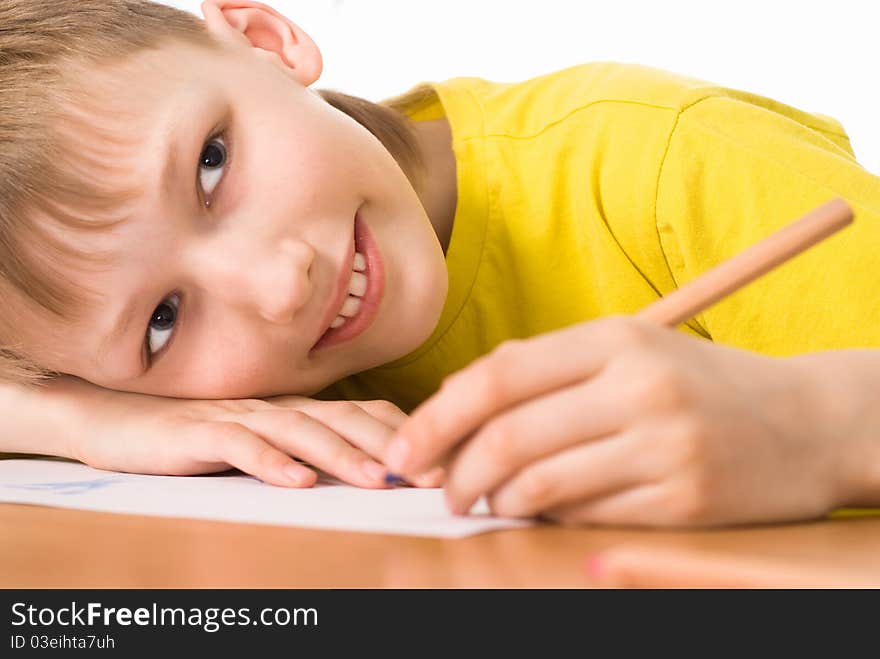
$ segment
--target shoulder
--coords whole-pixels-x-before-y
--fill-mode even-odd
[[[477,78],[456,78],[433,85],[442,96],[467,96],[471,104],[483,115],[485,134],[502,134],[524,137],[538,133],[587,109],[607,110],[625,106],[640,106],[647,111],[660,110],[662,114],[674,113],[702,98],[719,93],[723,89],[705,81],[642,65],[613,62],[598,62],[581,64],[518,82],[495,82]]]

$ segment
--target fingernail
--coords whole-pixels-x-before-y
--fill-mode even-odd
[[[283,469],[283,473],[289,482],[294,485],[299,485],[303,482],[302,477],[301,469],[293,465],[286,465]]]
[[[598,555],[592,555],[585,563],[585,570],[590,577],[597,578],[601,575],[602,569],[602,562]]]
[[[410,453],[410,448],[409,444],[405,438],[400,437],[393,440],[388,449],[386,462],[391,470],[397,472],[402,472],[405,463]]]
[[[380,481],[384,480],[386,474],[386,470],[383,466],[373,461],[369,460],[362,463],[362,470],[371,480]]]

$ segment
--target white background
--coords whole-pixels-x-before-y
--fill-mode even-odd
[[[654,66],[770,97],[801,109],[830,115],[841,121],[849,134],[858,160],[872,173],[880,172],[880,0],[837,0],[833,2],[773,0],[718,3],[707,0],[605,0],[598,2],[551,0],[438,0],[434,2],[391,0],[271,0],[267,3],[302,27],[321,47],[325,71],[315,87],[336,89],[376,101],[402,92],[419,82],[472,75],[498,81],[517,81],[583,62],[601,60],[633,62]],[[165,0],[169,4],[200,14],[198,0]]]

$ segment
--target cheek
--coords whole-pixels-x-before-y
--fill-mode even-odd
[[[293,167],[304,179],[308,179],[309,187],[320,189],[332,196],[339,193],[340,185],[361,185],[364,181],[383,180],[386,174],[388,156],[377,139],[355,120],[327,105],[316,109],[312,114],[277,132],[275,138],[280,147],[276,149],[274,158],[280,167]]]
[[[283,360],[270,358],[265,342],[230,336],[226,339],[219,337],[213,340],[205,337],[179,368],[162,375],[165,384],[166,394],[179,397],[220,399],[256,397],[269,388],[278,378],[278,371]]]
[[[244,198],[248,204],[259,204],[267,217],[274,217],[271,213],[282,211],[298,218],[299,225],[310,219],[332,217],[348,211],[354,202],[359,175],[355,156],[345,156],[351,149],[334,146],[332,138],[329,142],[297,127],[283,131],[268,131],[252,142],[254,159],[247,155],[248,162],[242,165],[237,175],[241,178]]]

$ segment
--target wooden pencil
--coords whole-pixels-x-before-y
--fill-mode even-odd
[[[835,198],[811,211],[778,231],[707,271],[666,296],[650,304],[638,312],[636,316],[657,324],[673,327],[691,318],[740,288],[853,222],[853,211],[843,199]]]

